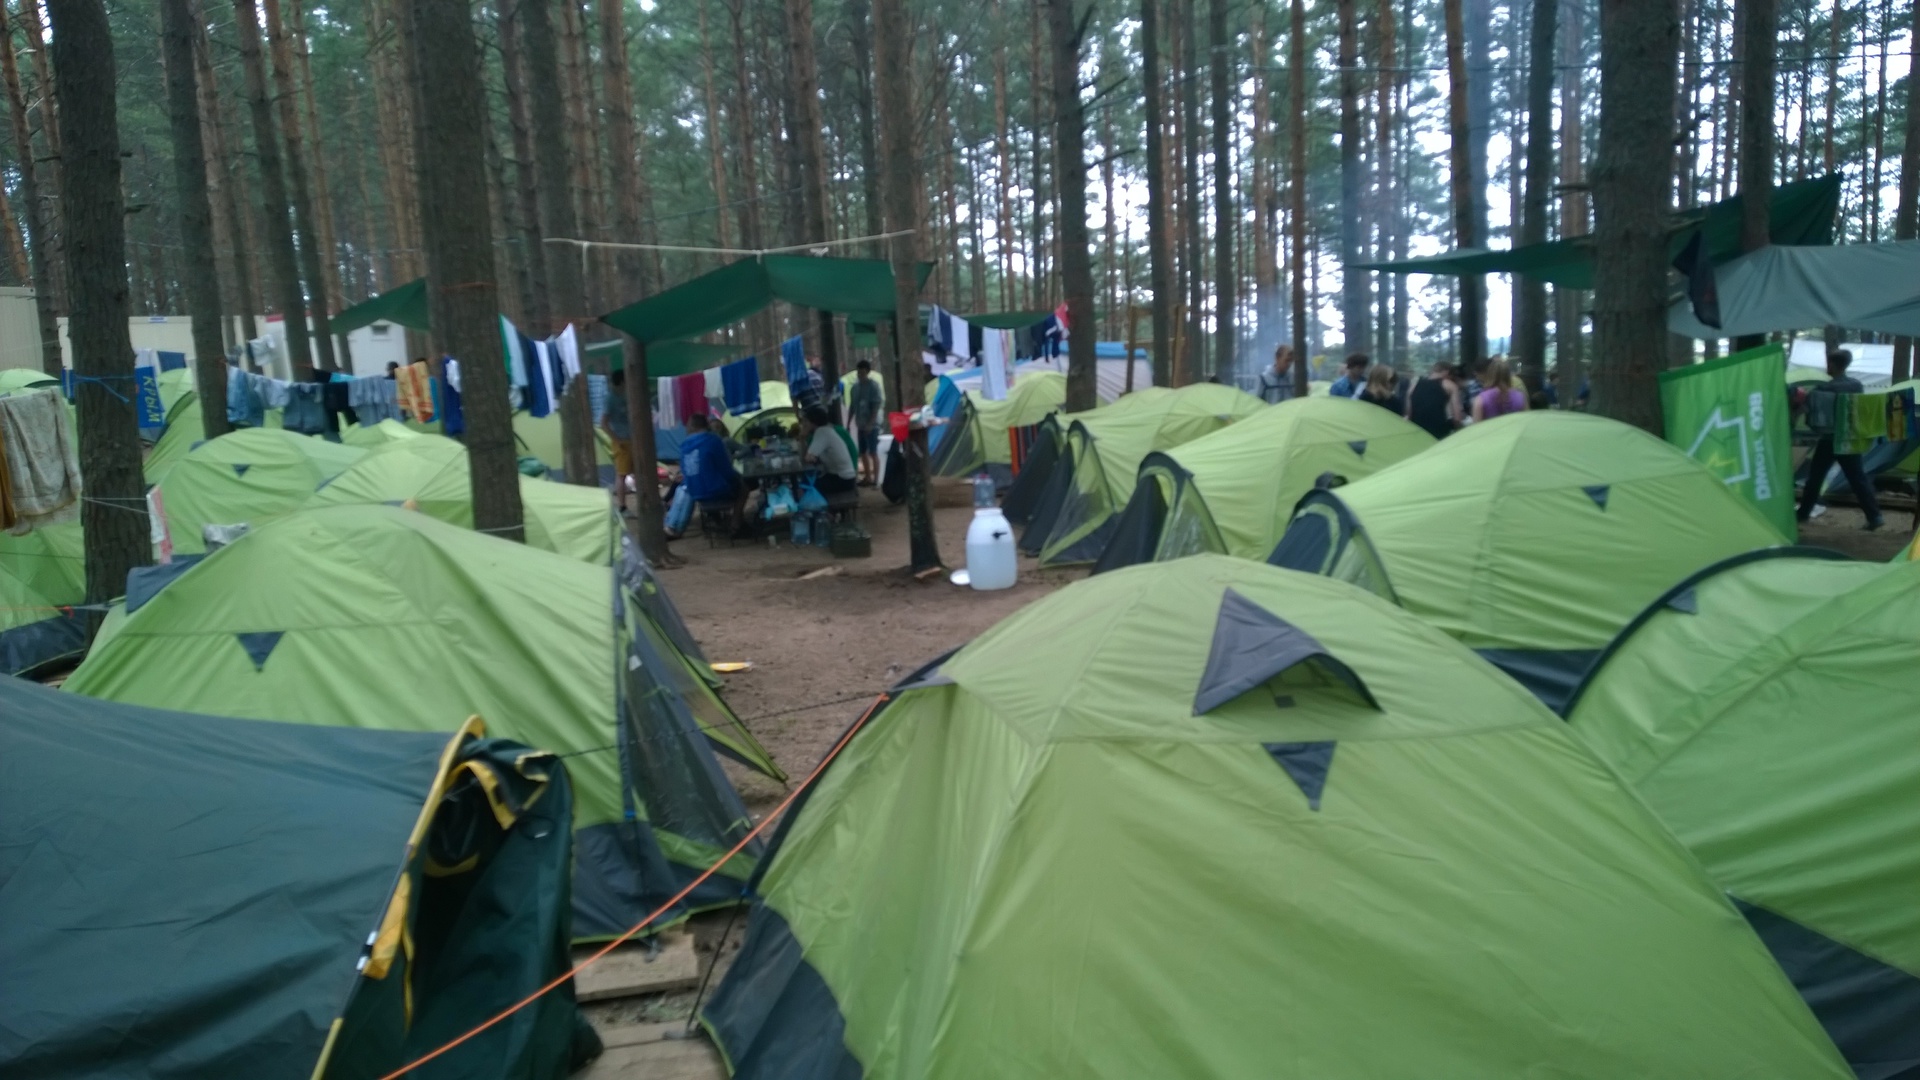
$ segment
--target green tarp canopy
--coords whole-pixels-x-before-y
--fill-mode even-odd
[[[430,330],[430,309],[426,278],[421,277],[334,314],[330,321],[334,334],[345,334],[379,322],[391,322],[413,330],[425,332]]]
[[[1138,483],[1094,572],[1111,570],[1137,562],[1172,559],[1208,551],[1263,561],[1272,551],[1300,499],[1326,474],[1354,482],[1434,446],[1434,437],[1392,411],[1364,401],[1324,396],[1291,399],[1260,411],[1240,422],[1167,451],[1148,454],[1142,463]]]
[[[738,958],[701,1014],[737,1080],[783,1077],[1263,1078],[1273,1080],[1532,1077],[1845,1080],[1854,1076],[1772,957],[1687,850],[1569,726],[1443,633],[1357,589],[1228,557],[1204,555],[1098,575],[1033,602],[889,696],[785,821]],[[1911,833],[1888,832],[1884,844],[1911,847]]]
[[[995,329],[1023,330],[1053,314],[1051,310],[1013,311],[970,314],[959,316],[972,325]],[[860,323],[850,323],[849,329],[855,347],[875,347],[877,343],[875,338],[876,328],[872,322]],[[922,305],[921,325],[924,330],[926,306]]]
[[[647,369],[650,377],[670,377],[704,370],[750,356],[742,345],[675,341],[652,344],[647,347]],[[606,358],[609,371],[623,371],[625,366],[625,342],[619,340],[589,344],[584,350],[586,357]]]
[[[892,316],[895,305],[893,274],[888,260],[769,254],[745,258],[603,316],[602,321],[648,345],[691,339],[746,319],[778,300],[799,307],[837,313],[856,321],[872,322]],[[933,265],[921,262],[919,284],[923,284]]]
[[[1920,670],[1913,662],[1913,642],[1920,639],[1920,563],[1856,563],[1813,549],[1777,549],[1721,563],[1675,585],[1646,609],[1588,674],[1569,714],[1570,728],[1634,788],[1749,920],[1861,1077],[1910,1077],[1920,1052],[1920,775]]]
[[[193,1077],[197,1080],[374,1080],[488,1019],[566,971],[571,789],[563,761],[469,726],[434,732],[376,731],[196,715],[107,702],[0,677],[0,969],[5,971],[6,1022],[0,1026],[0,1074],[15,1078]],[[510,1080],[560,1080],[597,1041],[578,1013],[570,984],[409,1076],[429,1080],[485,1075]]]
[[[1352,264],[1354,269],[1398,273],[1453,275],[1513,273],[1568,288],[1592,289],[1593,237],[1588,235],[1502,251],[1464,249],[1444,254],[1389,262]],[[1770,237],[1773,244],[1803,246],[1831,244],[1842,179],[1838,173],[1823,177],[1783,184],[1774,190],[1770,206]],[[1717,264],[1741,255],[1740,236],[1743,196],[1737,196],[1675,215],[1670,229],[1669,254],[1678,256],[1697,230],[1704,230],[1707,255]]]
[[[310,724],[450,733],[477,714],[493,733],[564,755],[575,789],[574,935],[587,938],[617,935],[660,906],[745,835],[748,818],[713,753],[718,750],[783,779],[757,742],[615,578],[614,570],[463,529],[399,507],[361,505],[309,509],[277,519],[205,557],[111,619],[66,689],[131,704]],[[737,903],[752,862],[736,860],[673,910],[668,922],[698,908]]]
[[[1586,413],[1538,410],[1476,423],[1425,451],[1353,484],[1307,494],[1269,559],[1278,566],[1332,575],[1389,598],[1474,649],[1556,707],[1603,647],[1652,600],[1679,579],[1723,558],[1783,543],[1783,538],[1755,506],[1685,452],[1638,428]]]

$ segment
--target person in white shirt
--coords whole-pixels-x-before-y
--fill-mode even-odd
[[[803,434],[807,439],[805,459],[821,469],[814,482],[815,487],[823,496],[856,490],[857,473],[850,437],[830,421],[831,417],[823,407],[815,406],[803,412]]]
[[[1259,396],[1270,405],[1293,398],[1295,390],[1292,371],[1293,351],[1289,345],[1281,344],[1275,348],[1274,361],[1270,368],[1262,370],[1259,377]]]

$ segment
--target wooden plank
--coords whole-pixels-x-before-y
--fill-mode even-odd
[[[623,945],[575,977],[576,1000],[584,1002],[688,989],[697,985],[701,972],[691,933],[681,928],[660,936],[658,954],[650,957],[645,944]],[[591,948],[575,951],[576,964],[591,955]]]
[[[582,1072],[575,1074],[573,1080],[728,1080],[724,1065],[717,1050],[701,1034],[689,1039],[670,1039],[635,1045],[611,1047]]]
[[[634,1021],[594,1026],[606,1049],[641,1045],[670,1040],[691,1038],[696,1039],[702,1038],[702,1032],[697,1024],[689,1033],[687,1021],[681,1020],[650,1022]]]

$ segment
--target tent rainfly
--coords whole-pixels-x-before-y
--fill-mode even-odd
[[[1094,576],[1033,603],[903,686],[859,729],[786,824],[765,871],[740,955],[702,1015],[738,1080],[778,1077],[1266,1077],[1278,1080],[1373,1080],[1395,1077],[1748,1080],[1759,1076],[1846,1080],[1854,1075],[1746,922],[1648,808],[1579,738],[1522,688],[1422,621],[1346,585],[1222,556],[1204,555]]]
[[[1776,549],[1724,561],[1678,583],[1622,632],[1586,677],[1569,713],[1570,728],[1630,784],[1741,910],[1861,1077],[1911,1077],[1920,1061],[1920,843],[1920,714],[1911,706],[1920,681],[1913,664],[1913,642],[1920,639],[1920,565],[1861,563],[1813,549]]]
[[[343,472],[368,453],[364,449],[276,428],[239,429],[196,446],[169,469],[158,483],[174,551],[187,555],[204,551],[204,525],[258,524],[301,507],[322,484]]]
[[[106,702],[0,677],[0,842],[6,883],[0,897],[0,969],[5,971],[6,1024],[0,1026],[0,1073],[15,1078],[193,1077],[197,1080],[374,1080],[486,1020],[567,970],[570,783],[565,763],[550,753],[491,737],[477,718],[439,732],[374,731],[194,715]],[[567,985],[411,1075],[430,1080],[480,1075],[515,1080],[560,1080],[599,1048]]]
[[[1504,251],[1470,249],[1391,262],[1356,264],[1351,268],[1381,272],[1447,275],[1513,273],[1572,289],[1592,289],[1594,247],[1592,236],[1581,236]],[[1774,189],[1770,203],[1770,237],[1772,245],[1831,245],[1842,179],[1838,173],[1826,176],[1783,184]],[[1716,265],[1739,256],[1743,197],[1737,196],[1674,216],[1669,232],[1669,256],[1678,256],[1697,233],[1703,234],[1707,254]]]
[[[124,619],[104,634],[65,686],[76,692],[133,704],[325,725],[450,732],[471,715],[485,716],[493,732],[564,755],[575,784],[574,934],[585,939],[617,935],[666,900],[746,833],[748,817],[714,756],[716,749],[779,779],[777,767],[630,591],[616,585],[615,571],[449,525],[419,513],[383,506],[337,506],[292,513],[223,547],[149,594],[129,599]],[[751,860],[722,872],[695,892],[682,911],[736,903]]]
[[[1772,246],[1736,257],[1714,269],[1721,327],[1700,324],[1684,296],[1669,308],[1668,325],[1673,333],[1706,340],[1830,326],[1908,336],[1920,335],[1920,240],[1813,247]]]
[[[666,374],[653,370],[651,345],[688,340],[747,319],[777,300],[794,306],[843,314],[854,320],[871,322],[890,317],[895,307],[893,274],[888,260],[770,254],[745,258],[602,316],[602,321],[648,346],[648,374]],[[933,264],[920,263],[919,281],[923,284]]]
[[[988,401],[978,389],[966,390],[933,456],[932,469],[937,476],[966,477],[985,469],[998,473],[996,482],[1011,483],[1011,430],[1036,425],[1065,405],[1066,376],[1052,371],[1026,371],[1017,377],[1003,401]]]
[[[1584,413],[1543,411],[1514,414],[1471,426],[1427,451],[1351,485],[1305,496],[1269,561],[1288,568],[1330,574],[1388,598],[1454,636],[1557,707],[1613,635],[1667,587],[1710,563],[1785,540],[1755,507],[1682,451],[1635,427]]]
[[[86,599],[82,525],[74,522],[36,528],[22,535],[0,530],[0,674],[24,675],[83,655],[87,647],[87,614],[73,610]]]
[[[1392,412],[1369,403],[1326,396],[1287,400],[1226,428],[1176,448],[1146,455],[1133,493],[1094,572],[1100,572],[1139,562],[1171,559],[1207,551],[1261,560],[1271,553],[1299,499],[1325,476],[1354,482],[1435,445],[1432,436]]]

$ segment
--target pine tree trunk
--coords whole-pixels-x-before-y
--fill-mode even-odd
[[[1582,12],[1578,4],[1568,4],[1561,39],[1561,68],[1567,73],[1561,88],[1560,112],[1559,181],[1566,192],[1561,209],[1561,238],[1588,235],[1587,201],[1582,116],[1584,101],[1581,65],[1584,58]],[[1583,290],[1555,286],[1556,391],[1562,408],[1576,408],[1583,379]]]
[[[303,135],[294,76],[295,70],[294,52],[278,0],[262,0],[266,18],[281,131],[284,141],[286,172],[293,215],[301,240],[299,251],[302,273],[307,284],[309,312],[312,320],[312,336],[317,347],[319,367],[327,371],[338,370],[330,329],[323,247],[309,190],[310,161]],[[289,329],[295,316],[289,313]]]
[[[913,87],[908,71],[911,37],[904,0],[874,0],[875,92],[880,108],[882,164],[888,231],[917,230],[922,226],[917,214]],[[924,376],[917,363],[919,330],[917,273],[918,232],[892,240],[889,247],[895,283],[894,341],[898,353],[891,383],[897,386],[901,408],[910,412],[924,403]],[[918,573],[941,565],[931,506],[929,460],[925,431],[915,431],[904,449],[908,480],[907,497],[911,568]]]
[[[827,167],[814,40],[812,0],[785,0],[784,5],[789,42],[790,88],[794,104],[803,208],[803,225],[807,243],[832,239],[828,210],[829,198]],[[818,332],[818,353],[823,377],[830,388],[841,376],[833,312],[819,309],[814,315]]]
[[[1547,241],[1553,166],[1553,85],[1556,44],[1557,0],[1532,0],[1526,93],[1527,122],[1525,152],[1525,189],[1517,247]],[[1516,311],[1513,350],[1519,362],[1520,374],[1530,390],[1544,389],[1546,382],[1546,335],[1547,303],[1545,282],[1522,275],[1513,275]]]
[[[462,398],[475,530],[506,539],[524,541],[523,515],[506,375],[498,327],[499,311],[486,176],[477,165],[485,156],[485,93],[468,0],[402,0],[403,30],[410,49],[419,114],[418,180],[432,322],[436,341],[462,364]]]
[[[624,352],[625,362],[624,391],[627,397],[629,414],[635,421],[630,427],[634,460],[634,481],[636,486],[635,537],[642,554],[654,566],[664,565],[671,559],[664,531],[664,511],[657,481],[657,464],[651,464],[643,471],[641,462],[656,463],[657,457],[651,395],[653,380],[649,373],[646,344],[628,337]]]
[[[1175,0],[1180,14],[1183,84],[1181,95],[1184,161],[1182,181],[1184,193],[1186,292],[1187,309],[1180,370],[1173,385],[1181,386],[1202,380],[1207,372],[1207,349],[1203,332],[1206,295],[1204,264],[1204,209],[1200,157],[1201,136],[1198,49],[1197,0]]]
[[[327,311],[337,311],[344,305],[344,297],[340,272],[340,253],[323,131],[320,125],[311,62],[311,53],[301,0],[289,0],[306,129],[309,133],[314,187],[314,204],[324,280],[317,286],[325,289]],[[352,364],[347,352],[347,338],[343,335],[338,338],[339,360],[342,370],[352,373]]]
[[[1095,347],[1094,293],[1086,203],[1088,171],[1085,156],[1084,106],[1079,91],[1079,67],[1082,26],[1076,22],[1073,0],[1048,0],[1049,33],[1052,50],[1052,92],[1055,121],[1054,140],[1060,196],[1060,268],[1069,321],[1069,360],[1065,408],[1069,413],[1090,410],[1098,404]]]
[[[1268,35],[1268,4],[1255,7],[1255,22],[1250,36],[1253,95],[1251,104],[1252,134],[1251,142],[1253,223],[1252,229],[1254,300],[1252,307],[1260,339],[1266,345],[1278,345],[1282,339],[1274,324],[1280,304],[1277,288],[1277,254],[1275,242],[1276,203],[1271,135],[1271,87],[1268,70],[1271,41]]]
[[[1377,257],[1384,262],[1392,259],[1391,242],[1398,225],[1395,198],[1395,153],[1393,133],[1395,94],[1397,71],[1397,30],[1392,0],[1379,0],[1375,17],[1375,31],[1379,44],[1381,69],[1377,77],[1375,146],[1373,156],[1378,233]],[[1392,295],[1385,281],[1379,280],[1376,335],[1378,359],[1404,370],[1408,361],[1394,345],[1392,331]]]
[[[1152,378],[1155,386],[1172,386],[1174,361],[1172,305],[1176,304],[1170,264],[1171,255],[1167,208],[1169,194],[1164,165],[1165,156],[1162,121],[1165,112],[1158,31],[1160,0],[1141,0],[1140,33],[1144,103],[1145,159],[1147,198],[1147,237],[1152,328]]]
[[[557,248],[549,254],[543,239],[537,178],[537,155],[534,146],[529,100],[529,79],[524,51],[522,22],[517,3],[512,10],[502,11],[499,20],[499,38],[508,123],[513,147],[515,180],[514,211],[511,216],[518,233],[529,278],[529,325],[545,328],[553,323],[547,262],[549,258],[567,258],[573,253]]]
[[[1916,93],[1916,83],[1920,83],[1910,75],[1906,83],[1905,117],[1899,180],[1899,194],[1894,223],[1894,240],[1911,240],[1920,234],[1920,153],[1913,148],[1920,148],[1920,93]],[[1895,338],[1894,361],[1892,379],[1897,383],[1912,377],[1913,338],[1908,337]],[[1914,25],[1920,25],[1920,2],[1916,2],[1911,16]]]
[[[1775,53],[1778,28],[1778,0],[1737,0],[1742,26],[1739,48],[1741,59],[1740,84],[1741,93],[1738,177],[1743,209],[1741,236],[1742,252],[1757,251],[1770,243],[1768,215],[1773,185],[1776,132],[1774,121],[1775,91]],[[1735,340],[1738,350],[1764,344],[1765,335],[1748,335]]]
[[[31,287],[31,269],[25,246],[25,237],[10,198],[6,196],[4,189],[0,187],[0,229],[4,229],[4,240],[6,264],[11,273],[9,283],[18,287]]]
[[[48,252],[53,305],[56,316],[72,314],[68,292],[70,274],[66,271],[67,245],[64,225],[62,132],[59,120],[59,94],[51,68],[48,49],[40,45],[48,39],[38,0],[21,0],[20,21],[24,40],[33,44],[28,52],[35,77],[27,95],[38,117],[38,127],[47,145],[47,155],[42,161],[41,189],[46,198],[45,219],[48,229]]]
[[[1463,0],[1444,0],[1449,81],[1450,175],[1456,248],[1477,248],[1483,243],[1476,207],[1481,196],[1476,196],[1474,180],[1478,172],[1473,166],[1474,140],[1470,124],[1469,73],[1466,66]],[[1484,281],[1479,276],[1463,276],[1459,282],[1460,309],[1459,362],[1471,373],[1485,358]]]
[[[718,247],[732,247],[727,214],[729,201],[719,101],[715,86],[713,48],[709,33],[707,0],[699,0],[699,25],[706,123],[704,137],[708,152],[715,206],[715,237]],[[860,77],[864,80],[864,65]]]
[[[562,86],[561,53],[552,18],[551,0],[520,0],[517,6],[531,99],[533,148],[537,179],[541,229],[544,239],[581,238],[574,200],[573,171],[568,135],[567,99]],[[542,337],[585,311],[585,297],[578,249],[568,245],[549,245],[546,262],[551,307],[550,320],[536,329]]]
[[[1463,73],[1467,92],[1468,191],[1477,245],[1485,246],[1489,240],[1489,146],[1492,127],[1490,38],[1492,34],[1492,0],[1462,0],[1465,10]],[[1469,275],[1462,279],[1461,319],[1470,325],[1462,340],[1477,350],[1470,366],[1485,362],[1488,355],[1486,320],[1488,289],[1485,275]]]
[[[613,200],[614,222],[620,243],[642,243],[639,159],[634,137],[634,108],[630,71],[625,46],[626,37],[622,0],[598,0],[597,11],[601,43],[602,82],[607,105],[606,134],[609,163],[609,183]],[[637,298],[651,291],[645,279],[643,261],[634,253],[624,251],[615,258],[622,298]],[[712,99],[709,57],[708,98],[711,119]],[[704,47],[704,1],[701,15]]]
[[[1000,267],[1000,305],[1011,310],[1017,302],[1013,269],[1014,235],[1014,216],[1011,197],[1014,172],[1009,133],[1007,49],[995,49],[993,91],[996,129],[995,142],[997,165],[995,186],[999,192],[996,244]],[[1001,25],[1004,14],[1000,0],[994,0],[988,16],[994,25]]]
[[[858,122],[858,137],[866,234],[879,235],[886,231],[876,127],[876,106],[871,78],[874,70],[871,6],[868,0],[851,0],[848,9],[849,34],[854,57],[854,99]],[[899,372],[892,335],[886,328],[875,326],[877,370],[894,375]],[[884,379],[890,407],[899,411],[901,386],[897,376]],[[999,237],[1004,249],[1006,236],[1004,216]],[[1003,215],[1007,197],[1003,186],[1001,197]],[[1004,133],[1002,129],[1001,147],[1004,152]],[[1003,296],[1007,281],[1002,277]],[[1000,115],[1004,121],[1003,102]]]
[[[1235,324],[1238,270],[1234,258],[1234,236],[1237,217],[1233,194],[1236,179],[1232,151],[1232,123],[1238,112],[1236,82],[1230,71],[1233,55],[1227,17],[1227,0],[1209,0],[1210,74],[1215,230],[1215,337],[1212,373],[1224,378],[1235,369],[1238,339]]]
[[[81,506],[87,601],[96,604],[124,594],[128,571],[151,563],[151,545],[133,390],[133,353],[128,326],[129,306],[124,209],[115,86],[114,41],[102,0],[49,0],[62,134],[61,196],[66,210],[69,288],[74,310],[69,331],[73,352],[80,464],[85,497]]]
[[[1675,0],[1612,0],[1601,9],[1601,113],[1593,185],[1597,222],[1595,266],[1595,361],[1592,371],[1592,411],[1660,434],[1663,428],[1657,382],[1666,355],[1667,233],[1671,193],[1674,88],[1677,76],[1678,15]]]
[[[211,439],[230,431],[226,406],[227,373],[221,325],[222,316],[205,157],[199,117],[199,98],[194,57],[194,17],[187,0],[161,0],[160,9],[168,111],[170,120],[180,232],[186,264],[183,280],[193,336],[195,383],[203,418],[205,437]]]
[[[64,369],[55,304],[56,296],[51,248],[51,212],[46,194],[42,192],[29,120],[29,107],[21,84],[12,28],[4,0],[0,0],[0,75],[4,75],[12,132],[17,151],[21,198],[25,204],[31,272],[42,351],[42,372],[57,378]]]
[[[1311,359],[1309,342],[1307,282],[1306,151],[1307,98],[1306,89],[1307,25],[1304,0],[1290,0],[1289,89],[1289,226],[1291,233],[1291,310],[1294,384],[1296,397],[1308,396]]]
[[[259,34],[258,15],[253,0],[234,0],[237,27],[265,211],[267,242],[275,289],[283,317],[287,345],[296,381],[309,381],[313,365],[305,313],[305,303],[289,215],[288,198]]]
[[[1364,353],[1370,346],[1371,291],[1366,273],[1352,268],[1364,260],[1362,246],[1364,179],[1360,145],[1362,125],[1359,111],[1358,38],[1355,0],[1338,0],[1338,52],[1340,108],[1340,227],[1343,337],[1346,353]]]
[[[261,311],[243,211],[242,183],[230,164],[232,160],[226,137],[225,112],[211,58],[204,20],[197,6],[192,4],[195,66],[201,124],[207,152],[210,197],[224,229],[236,313],[240,319],[239,333],[242,343],[259,337],[257,317]]]

